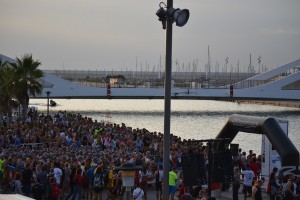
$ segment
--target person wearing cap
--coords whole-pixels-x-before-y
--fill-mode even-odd
[[[244,194],[244,200],[248,199],[247,198],[247,193],[249,197],[250,195],[251,197],[252,191],[252,185],[254,177],[255,176],[253,171],[249,169],[249,164],[246,164],[246,169],[240,173],[244,175],[243,191],[242,189],[242,191]]]

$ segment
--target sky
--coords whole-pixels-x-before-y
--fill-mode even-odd
[[[0,54],[15,58],[20,58],[26,54],[32,54],[33,58],[41,62],[41,69],[90,70],[145,70],[152,71],[164,68],[165,56],[165,32],[156,14],[160,1],[151,0],[12,0],[0,0]],[[217,65],[220,71],[225,65],[225,59],[228,58],[228,68],[243,71],[249,66],[251,53],[253,67],[258,71],[258,57],[261,57],[261,64],[270,69],[290,62],[300,58],[300,0],[253,0],[249,1],[239,0],[174,0],[174,8],[186,9],[190,10],[190,18],[186,25],[182,27],[173,26],[172,67],[173,71],[188,70],[190,66],[196,66],[198,71],[203,71],[208,61],[208,45],[210,50],[210,61],[213,72]]]

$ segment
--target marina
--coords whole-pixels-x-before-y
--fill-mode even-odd
[[[292,2],[262,2],[255,0],[250,2],[194,1],[178,5],[171,0],[159,3],[143,0],[129,2],[117,1],[64,2],[48,1],[20,2],[15,6],[15,0],[3,2],[0,59],[0,199],[23,199],[31,197],[38,200],[79,200],[83,199],[100,200],[104,199],[119,200],[182,200],[251,199],[255,200],[270,199],[300,199],[300,122],[300,91],[299,25],[297,21],[299,4]],[[213,14],[217,8],[218,14]]]

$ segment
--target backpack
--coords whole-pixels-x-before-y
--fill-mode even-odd
[[[103,190],[103,174],[96,174],[94,178],[94,189],[95,191],[99,191]]]
[[[51,185],[51,197],[56,198],[58,198],[60,195],[60,190],[59,186],[55,183]]]

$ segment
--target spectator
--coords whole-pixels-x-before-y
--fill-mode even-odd
[[[176,171],[176,167],[173,167],[172,171],[169,172],[169,193],[171,197],[171,200],[174,200],[175,193],[176,191],[176,185],[178,177],[177,176]]]
[[[233,200],[238,200],[238,193],[240,186],[240,171],[238,167],[235,167],[233,171],[234,173],[234,177],[233,177],[234,179],[232,183],[232,184]]]
[[[249,197],[250,197],[252,193],[252,185],[254,176],[254,172],[253,171],[249,169],[249,164],[247,164],[245,170],[241,172],[244,176],[243,190],[242,191],[244,194],[244,200],[248,199],[247,198],[247,194],[248,196]]]
[[[188,187],[184,187],[184,193],[181,197],[180,200],[194,200],[193,196],[190,194],[190,188]]]
[[[14,188],[12,189],[14,189],[13,193],[18,194],[22,194],[21,187],[21,180],[22,176],[21,173],[17,172],[15,175],[15,179],[12,184]]]
[[[50,177],[49,182],[49,192],[48,199],[51,200],[58,200],[58,199],[60,195],[60,190],[59,186],[56,182],[54,177]]]
[[[296,194],[296,190],[297,186],[294,182],[296,182],[296,177],[294,175],[290,175],[290,177],[287,182],[287,189],[285,193],[285,197],[287,200],[291,200],[295,199]]]
[[[257,185],[256,183],[252,188],[252,200],[262,200],[262,193],[261,186],[263,185],[263,181],[261,179],[257,181]]]
[[[139,183],[137,183],[136,187],[133,191],[133,199],[136,200],[142,200],[144,196],[144,191],[139,187]]]
[[[48,180],[47,169],[46,165],[42,165],[41,169],[43,170],[36,175],[38,176],[36,176],[39,183],[42,184],[44,190],[46,194],[48,186]]]
[[[255,178],[254,176],[254,180],[258,180],[260,176],[260,167],[258,163],[257,164],[257,160],[256,157],[252,157],[252,159],[250,165],[250,169],[254,172]]]
[[[56,181],[56,183],[60,186],[61,184],[62,170],[61,170],[59,162],[54,162],[54,167],[53,171],[54,177]]]
[[[31,190],[32,195],[34,199],[38,200],[42,200],[45,193],[45,190],[43,184],[42,185],[39,179],[36,179],[36,181],[32,187]]]
[[[94,184],[93,182],[94,188],[94,200],[101,200],[102,198],[102,193],[104,189],[103,174],[103,170],[102,166],[99,165],[95,170],[94,173]]]
[[[162,186],[163,170],[162,165],[158,165],[158,169],[155,172],[154,176],[156,179],[155,183],[156,187],[156,196],[157,200],[160,200],[162,195]]]
[[[79,166],[76,170],[76,173],[73,178],[74,188],[74,192],[72,196],[72,200],[75,200],[77,196],[77,193],[80,199],[82,195],[82,185],[83,183],[82,170]]]
[[[94,177],[95,167],[98,166],[94,163],[92,163],[91,166],[86,172],[86,173],[88,176],[89,183],[87,184],[89,185],[88,192],[88,197],[90,197],[90,199],[93,199],[94,188],[93,187],[94,181]]]
[[[277,183],[277,179],[275,175],[277,173],[273,171],[270,175],[269,178],[269,186],[270,192],[269,190],[270,200],[275,200],[275,198],[279,193],[279,185]]]
[[[199,196],[200,200],[207,200],[206,194],[204,190],[200,190],[199,192]]]
[[[25,196],[30,197],[31,185],[31,184],[33,181],[33,174],[31,169],[30,168],[30,164],[28,163],[27,162],[26,167],[22,172],[22,178],[23,192]]]
[[[142,170],[140,171],[139,176],[139,185],[143,191],[144,193],[144,199],[147,200],[147,195],[148,181],[151,177],[152,179],[152,175],[149,171],[147,167],[148,166],[144,166]]]

